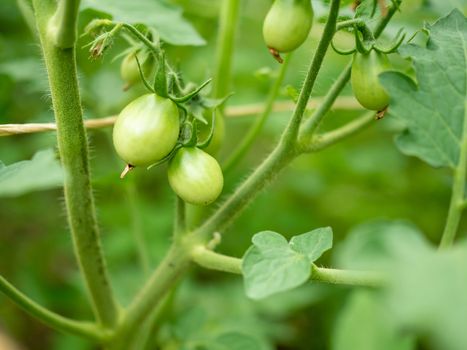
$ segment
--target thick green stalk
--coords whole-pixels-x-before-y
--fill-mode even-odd
[[[464,108],[465,113],[462,138],[460,149],[459,161],[457,166],[454,171],[454,175],[450,205],[444,230],[440,244],[440,248],[447,248],[452,246],[457,232],[464,208],[465,196],[465,187],[467,167],[467,103],[466,101]]]
[[[55,9],[55,1],[49,0],[34,0],[34,7],[39,34],[48,76],[53,106],[57,127],[57,134],[58,146],[62,165],[65,173],[64,190],[68,220],[73,239],[75,253],[89,293],[94,312],[99,323],[105,326],[112,327],[117,322],[118,312],[107,273],[105,261],[102,253],[93,197],[91,188],[87,138],[83,124],[82,111],[77,76],[74,48],[64,49],[57,47],[48,33],[48,26]]]
[[[213,98],[221,98],[227,95],[229,91],[231,79],[232,63],[233,52],[236,30],[239,14],[240,0],[223,0],[220,17],[218,37],[217,40],[216,67],[213,83],[213,89],[212,94]]]
[[[223,171],[227,172],[235,166],[244,156],[248,151],[261,130],[272,111],[273,105],[278,95],[284,79],[292,54],[288,54],[279,70],[279,74],[270,92],[264,109],[261,115],[250,128],[247,133],[236,148],[225,162],[223,166]]]
[[[324,283],[339,284],[355,286],[367,286],[371,287],[380,286],[384,283],[384,277],[380,273],[365,271],[358,271],[334,269],[324,268],[320,268],[313,264],[310,279],[314,281],[319,281]],[[193,261],[202,267],[213,270],[238,274],[242,274],[242,259],[232,257],[216,253],[201,246],[194,248],[192,255]]]
[[[49,326],[60,331],[69,333],[99,341],[102,341],[110,335],[109,333],[95,324],[90,322],[78,321],[69,319],[55,313],[45,308],[32,300],[18,290],[1,276],[0,277],[0,290],[26,312],[35,317]]]

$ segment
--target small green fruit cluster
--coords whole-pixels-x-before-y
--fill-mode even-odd
[[[113,131],[113,142],[118,155],[128,164],[127,170],[137,166],[149,166],[169,157],[168,174],[169,183],[176,194],[186,202],[197,205],[207,205],[216,200],[222,191],[223,185],[223,175],[220,167],[216,159],[197,147],[177,147],[180,131],[180,118],[177,106],[171,99],[158,96],[154,92],[137,98],[126,106],[121,112],[116,121]]]

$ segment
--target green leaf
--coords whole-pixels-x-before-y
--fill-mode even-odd
[[[197,46],[205,44],[205,40],[197,33],[190,23],[185,20],[182,16],[180,8],[171,4],[164,0],[99,0],[82,0],[81,10],[90,9],[110,15],[113,20],[133,24],[144,24],[148,26],[153,27],[157,30],[162,40],[174,45],[192,45]]]
[[[243,259],[242,268],[247,296],[253,299],[260,299],[279,292],[291,289],[300,285],[307,281],[311,273],[310,262],[306,256],[295,251],[289,246],[285,238],[279,234],[271,231],[265,231],[256,234],[253,238],[253,245],[247,251]]]
[[[325,251],[329,250],[332,246],[333,233],[331,227],[325,227],[323,228],[319,228],[307,233],[297,236],[293,237],[290,242],[290,247],[294,250],[307,256],[311,263],[312,262],[316,261]]]
[[[460,145],[462,141],[464,124],[467,116],[467,20],[459,10],[455,10],[426,29],[431,33],[425,48],[412,44],[401,46],[400,51],[403,56],[410,57],[413,61],[417,79],[417,84],[408,77],[400,73],[392,72],[383,73],[380,78],[391,97],[389,108],[390,114],[402,119],[405,123],[407,128],[405,132],[397,137],[396,144],[403,153],[419,157],[433,166],[443,166],[455,168],[459,161]]]
[[[242,268],[247,296],[253,299],[259,299],[300,286],[309,279],[311,271],[311,264],[322,255],[323,252],[331,248],[332,244],[332,229],[328,227],[316,229],[301,235],[292,237],[290,243],[281,235],[272,231],[265,231],[255,234],[252,239],[253,244],[246,252],[242,262]]]
[[[63,171],[52,149],[48,149],[37,152],[31,160],[22,161],[6,166],[0,162],[0,197],[9,197],[18,196],[33,191],[57,188],[63,186]]]
[[[346,350],[350,349],[367,350],[406,350],[415,349],[414,339],[400,332],[399,332],[393,319],[389,316],[382,303],[378,294],[372,291],[364,290],[358,290],[351,294],[344,307],[338,316],[334,329],[332,350]]]

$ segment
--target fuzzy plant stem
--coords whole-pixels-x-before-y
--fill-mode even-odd
[[[88,156],[88,143],[83,123],[83,118],[78,83],[74,47],[62,48],[56,45],[55,38],[49,34],[49,25],[61,11],[61,6],[56,10],[56,2],[52,0],[34,0],[33,4],[44,58],[48,74],[50,89],[57,128],[57,138],[60,157],[65,176],[64,183],[64,191],[68,220],[73,239],[74,248],[81,272],[84,278],[94,312],[99,323],[110,328],[116,324],[118,317],[118,308],[112,292],[101,247],[90,178],[90,168]],[[63,26],[77,24],[75,19],[68,17],[68,11],[65,18],[69,18],[69,22],[63,22]]]

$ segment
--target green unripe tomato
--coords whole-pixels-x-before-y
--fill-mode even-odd
[[[300,46],[306,39],[310,31],[313,19],[313,11],[310,0],[275,0],[272,6],[267,14],[263,24],[263,36],[266,44],[269,48],[279,52],[289,52],[294,50]]]
[[[362,106],[370,110],[381,111],[385,109],[389,103],[389,96],[381,84],[378,77],[381,73],[391,69],[390,64],[386,55],[373,50],[368,53],[364,54],[358,52],[354,55],[351,72],[351,79],[352,89],[356,98]]]
[[[170,186],[178,196],[188,203],[196,205],[207,205],[215,201],[222,192],[223,184],[223,175],[220,166],[215,158],[198,148],[194,147],[186,147],[178,150],[173,158],[169,161],[168,172],[168,178]]]
[[[136,52],[132,52],[127,55],[123,58],[120,68],[121,79],[126,83],[124,89],[127,90],[127,89],[141,81],[141,78],[136,59]],[[138,55],[138,59],[140,59],[141,68],[144,75],[146,76],[150,74],[152,69],[152,61],[151,57],[143,58],[143,61]]]
[[[113,133],[113,142],[118,155],[128,164],[134,166],[148,166],[160,160],[169,154],[174,147],[178,139],[180,127],[179,114],[178,109],[175,103],[169,99],[161,97],[155,94],[147,94],[137,98],[126,106],[119,115],[114,126]]]

